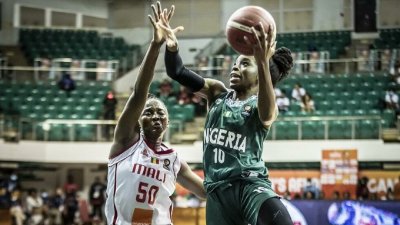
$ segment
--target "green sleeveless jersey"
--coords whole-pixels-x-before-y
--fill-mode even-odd
[[[206,120],[204,133],[203,148],[204,153],[203,158],[205,177],[204,185],[208,193],[216,187],[226,182],[247,177],[263,177],[267,178],[268,172],[262,159],[263,143],[267,136],[269,129],[265,128],[259,119],[257,105],[258,96],[252,96],[246,100],[242,101],[234,101],[231,99],[234,91],[222,93],[210,107]]]

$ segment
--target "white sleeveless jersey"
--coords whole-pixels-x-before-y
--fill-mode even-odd
[[[181,163],[175,151],[167,148],[163,145],[163,151],[157,152],[149,147],[141,135],[139,140],[127,150],[114,158],[109,160],[108,167],[108,174],[107,197],[105,208],[108,225],[162,225],[171,224],[172,204],[170,197],[175,190],[176,179]]]

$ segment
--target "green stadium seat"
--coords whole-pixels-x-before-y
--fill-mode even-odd
[[[95,134],[95,125],[85,124],[80,124],[75,126],[76,133],[75,136],[77,141],[94,141],[96,137]]]
[[[319,101],[321,102],[317,103],[316,108],[318,108],[318,110],[325,111],[332,109],[332,106],[330,101]]]
[[[324,122],[320,121],[304,121],[302,124],[302,139],[324,139],[324,135],[325,127]]]
[[[367,115],[367,111],[363,109],[358,109],[354,111],[354,115],[359,116],[366,116]]]
[[[352,92],[360,91],[360,87],[359,83],[351,82],[352,83],[348,83],[347,87],[347,91],[354,91]]]
[[[39,115],[44,113],[45,111],[44,107],[41,105],[35,105],[32,110],[33,112]]]
[[[48,140],[51,141],[63,141],[67,140],[67,135],[68,133],[66,129],[65,125],[59,124],[51,124],[50,128],[48,132]]]
[[[332,102],[337,100],[338,98],[338,94],[335,92],[330,92],[326,94],[325,99],[328,101]]]
[[[310,115],[313,116],[325,116],[325,112],[320,110],[316,110]]]
[[[181,121],[185,121],[186,117],[185,118],[185,114],[181,113],[175,113],[171,114],[170,112],[170,116],[169,114],[171,120]]]
[[[325,96],[324,92],[315,92],[312,94],[312,98],[317,102],[319,102],[325,100]]]
[[[356,138],[359,139],[378,139],[379,137],[379,125],[378,121],[370,120],[361,120],[358,124],[357,122],[356,134]]]
[[[345,109],[350,110],[354,110],[359,109],[359,103],[357,101],[353,100],[348,100],[350,101],[347,101],[345,108]]]
[[[338,110],[332,109],[334,110],[328,110],[324,112],[324,115],[327,116],[336,116],[340,114],[338,113],[342,110]]]
[[[85,114],[84,114],[82,119],[91,120],[98,119],[97,115],[92,113],[87,113]]]
[[[351,139],[352,135],[351,132],[351,124],[346,121],[339,120],[329,121],[329,129],[328,127],[329,136],[328,134],[329,139]]]
[[[275,124],[276,138],[278,140],[294,140],[298,139],[298,128],[299,122],[295,121],[277,121],[273,124]]]
[[[281,114],[283,115],[281,116],[288,117],[293,117],[297,116],[297,113],[293,111],[290,111],[290,110]]]
[[[367,110],[373,109],[375,106],[376,105],[375,101],[365,100],[361,102],[360,105],[360,109]]]
[[[385,120],[388,127],[395,127],[395,115],[396,115],[394,110],[389,109],[385,109],[382,114],[383,121],[384,120]]]
[[[349,100],[350,100],[351,96],[350,92],[346,91],[342,91],[344,92],[341,92],[338,96],[337,100],[340,100],[345,102]]]
[[[358,101],[358,102],[362,101],[366,98],[366,94],[364,92],[360,91],[355,91],[357,92],[354,92],[352,99],[353,100]]]
[[[165,103],[168,108],[171,106],[175,105],[177,104],[177,100],[176,97],[169,97],[167,98]]]
[[[354,114],[353,110],[343,109],[341,110],[339,110],[339,115],[342,116],[352,116]]]
[[[381,114],[381,112],[377,109],[370,109],[367,111],[367,115],[369,115],[380,116]]]
[[[301,106],[298,104],[294,102],[290,104],[289,107],[289,111],[294,112],[300,112],[301,110]]]
[[[337,83],[335,89],[337,92],[342,92],[347,91],[347,87],[345,83]]]
[[[153,80],[153,81],[150,85],[149,92],[154,95],[158,95],[157,94],[159,91],[159,87],[161,82],[157,80]]]
[[[334,100],[332,106],[333,104],[333,109],[338,110],[344,109],[345,107],[345,102],[341,100]]]

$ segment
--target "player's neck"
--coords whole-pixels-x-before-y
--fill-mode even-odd
[[[236,101],[242,101],[247,99],[254,95],[256,95],[258,92],[257,88],[254,88],[252,89],[240,91],[235,91],[232,96],[232,99]]]
[[[160,151],[161,149],[162,143],[162,139],[161,137],[159,138],[145,137],[146,144],[151,148],[156,151]]]

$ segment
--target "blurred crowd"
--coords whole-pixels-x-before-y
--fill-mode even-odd
[[[62,187],[58,187],[53,190],[39,190],[34,187],[25,188],[21,186],[17,174],[13,173],[9,178],[1,180],[0,199],[0,209],[9,209],[11,219],[10,224],[15,225],[62,225],[85,224],[104,224],[104,218],[103,208],[105,201],[105,195],[106,185],[101,181],[99,177],[96,177],[94,182],[91,184],[88,198],[82,195],[81,189],[75,181],[72,175],[67,175],[67,180]]]
[[[326,196],[324,192],[321,189],[319,185],[310,178],[308,178],[300,193],[291,193],[288,191],[285,192],[282,197],[288,200],[350,200],[354,200],[389,201],[400,201],[400,175],[399,180],[393,187],[388,187],[384,194],[369,191],[368,184],[369,178],[364,176],[364,177],[359,178],[356,188],[355,195],[352,195],[350,191],[342,191],[334,190],[330,196]]]
[[[9,210],[12,225],[54,225],[105,224],[104,208],[106,187],[105,182],[101,181],[100,177],[95,177],[94,182],[89,186],[88,196],[83,195],[82,188],[75,181],[73,175],[68,175],[66,181],[62,187],[57,187],[51,190],[39,190],[33,187],[22,187],[19,180],[17,173],[12,173],[7,177],[0,180],[0,209],[5,209]],[[400,201],[400,176],[399,182],[395,183],[393,187],[388,187],[384,195],[370,192],[367,185],[369,180],[366,176],[358,179],[355,196],[348,191],[333,191],[332,196],[325,196],[317,180],[308,177],[300,192],[294,193],[286,192],[281,196],[288,200],[381,200],[389,201],[393,200]],[[188,207],[192,208],[205,207],[206,202],[199,199],[193,194],[181,195],[175,193],[171,197],[174,203],[175,207],[187,208]]]

